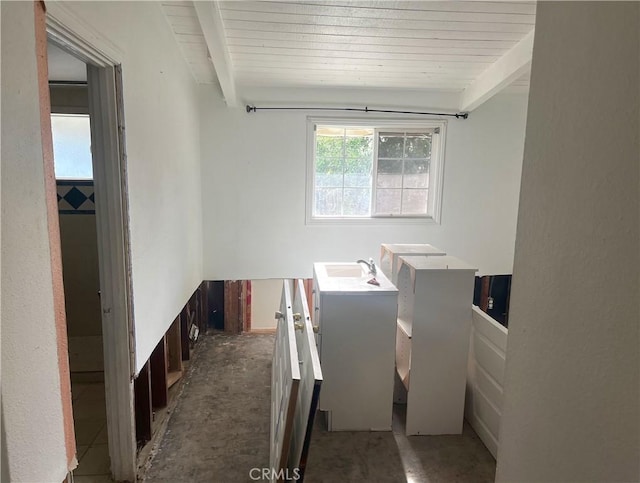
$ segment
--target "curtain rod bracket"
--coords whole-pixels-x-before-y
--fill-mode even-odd
[[[449,113],[428,112],[414,111],[388,110],[378,109],[371,109],[366,106],[363,108],[337,108],[315,107],[263,107],[259,108],[254,105],[246,104],[246,113],[257,112],[258,109],[263,110],[296,110],[319,111],[339,111],[360,112],[371,113],[369,112],[382,113],[401,114],[422,115],[441,116],[454,117],[457,119],[467,119],[469,115],[469,112]]]

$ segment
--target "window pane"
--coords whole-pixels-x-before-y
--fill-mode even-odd
[[[378,158],[402,158],[403,156],[404,140],[403,135],[388,133],[380,133],[378,147]]]
[[[317,173],[315,180],[316,187],[342,187],[343,183],[343,177],[342,173],[337,174],[333,174]]]
[[[315,125],[315,159],[313,216],[324,217],[371,217],[372,196],[375,197],[375,216],[423,216],[428,214],[428,196],[430,184],[431,153],[433,135],[430,127],[421,132],[413,129],[396,129],[388,127],[381,132],[369,127],[330,125]]]
[[[342,158],[344,155],[344,139],[343,135],[335,136],[325,136],[317,135],[316,142],[316,148],[317,158]]]
[[[426,174],[428,171],[428,163],[426,159],[420,160],[405,160],[404,170],[405,174]]]
[[[376,186],[379,188],[402,188],[402,160],[391,160],[379,159],[377,169],[377,181]]]
[[[345,159],[344,170],[345,176],[344,183],[345,187],[370,187],[371,185],[372,158],[359,158],[353,159]]]
[[[363,174],[357,174],[345,173],[344,180],[344,186],[346,187],[371,188],[371,178],[370,174],[361,175]]]
[[[342,196],[342,188],[316,188],[315,195],[315,216],[341,216]]]
[[[404,167],[404,181],[403,188],[428,188],[428,162],[425,158],[424,160],[406,160]]]
[[[347,135],[345,149],[346,158],[367,158],[372,159],[373,155],[373,133],[363,133],[367,136],[358,135],[357,137],[354,135],[361,131],[353,132],[348,130]]]
[[[334,126],[316,126],[315,187],[314,216],[369,216],[371,200],[374,130],[369,128]]]
[[[428,190],[424,189],[404,189],[402,195],[402,213],[408,215],[425,215],[427,212],[427,194]]]
[[[377,168],[378,174],[402,174],[402,160],[379,159]]]
[[[93,179],[91,149],[90,124],[88,115],[69,115],[51,114],[54,157],[54,167],[56,178],[87,179]]]
[[[404,188],[428,188],[429,178],[428,174],[419,174],[415,175],[404,175]]]
[[[410,136],[406,137],[406,145],[405,156],[409,158],[427,158],[430,154],[431,134],[420,134],[422,135]]]
[[[402,189],[378,189],[376,192],[376,214],[401,214],[401,201]]]
[[[345,188],[344,193],[344,216],[370,216],[370,188],[363,189],[359,188]]]
[[[344,163],[344,167],[345,173],[356,173],[361,174],[370,175],[372,167],[372,158],[347,158]]]
[[[316,173],[337,174],[342,174],[343,170],[343,158],[341,157],[317,156],[316,161]]]

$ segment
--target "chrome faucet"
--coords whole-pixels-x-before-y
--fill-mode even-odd
[[[377,271],[373,258],[369,258],[368,262],[362,259],[357,260],[357,263],[362,263],[366,265],[368,269],[370,275],[376,276],[377,272]]]

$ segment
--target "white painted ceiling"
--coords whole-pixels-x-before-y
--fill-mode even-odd
[[[163,10],[197,83],[226,85],[230,81],[240,97],[244,89],[263,88],[339,87],[462,92],[525,38],[533,30],[535,21],[535,2],[426,1],[371,0],[240,1],[210,2],[206,7],[212,18],[202,18],[202,6],[196,9],[193,2],[161,1]],[[528,86],[529,73],[527,69],[518,71],[518,77],[508,80],[511,85]],[[207,28],[212,35],[205,39]]]

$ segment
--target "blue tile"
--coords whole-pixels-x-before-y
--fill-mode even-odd
[[[73,208],[77,209],[86,201],[88,197],[75,187],[74,187],[69,190],[69,192],[63,197]]]

